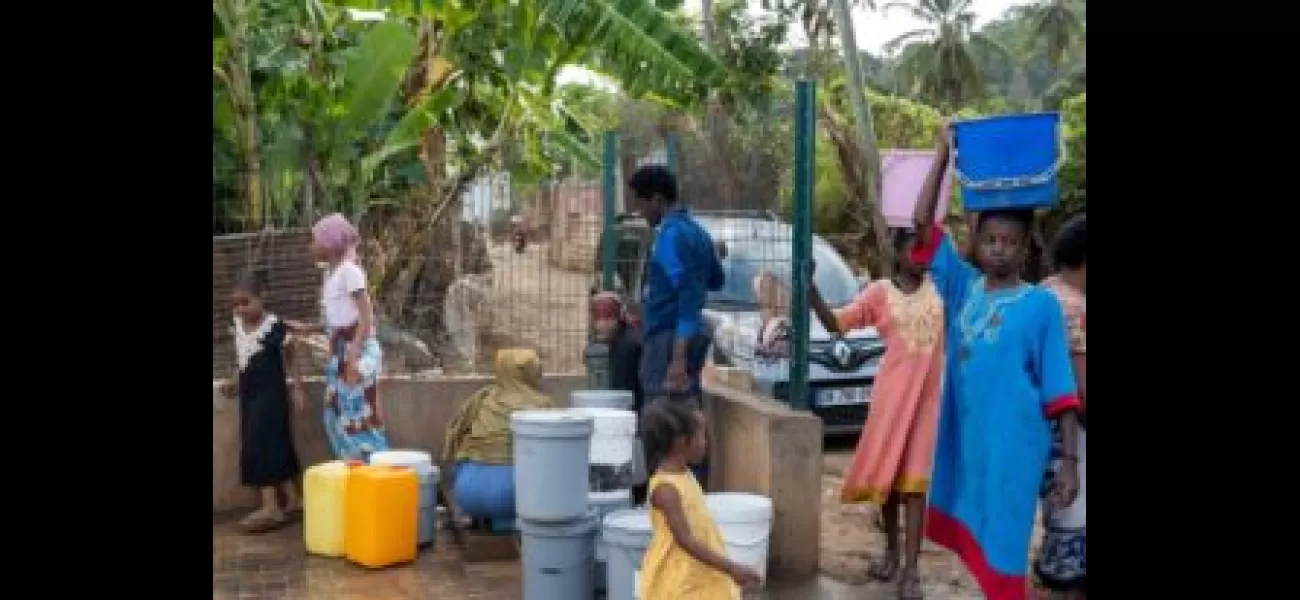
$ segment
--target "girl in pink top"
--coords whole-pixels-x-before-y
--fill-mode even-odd
[[[345,217],[336,213],[318,220],[312,228],[312,251],[317,259],[328,264],[322,290],[323,315],[329,341],[330,357],[326,367],[326,388],[324,406],[325,431],[336,458],[367,460],[371,453],[389,449],[389,444],[382,422],[378,398],[378,379],[382,364],[382,352],[375,334],[374,314],[365,272],[357,262],[356,248],[360,241],[359,233]]]
[[[852,461],[845,474],[841,496],[842,502],[870,502],[881,504],[888,546],[884,558],[874,562],[867,575],[880,581],[892,580],[900,571],[899,534],[899,507],[906,504],[906,561],[902,563],[899,598],[921,598],[918,566],[925,498],[929,482],[938,419],[944,349],[943,304],[927,273],[927,265],[914,263],[911,251],[914,237],[912,230],[896,229],[891,233],[898,261],[895,278],[874,281],[849,304],[836,312],[828,307],[814,284],[810,294],[815,313],[828,331],[841,335],[855,329],[875,326],[888,346],[875,380],[869,415]]]

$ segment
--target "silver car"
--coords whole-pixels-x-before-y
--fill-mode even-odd
[[[712,360],[716,365],[739,367],[752,372],[759,391],[784,400],[788,399],[788,349],[781,344],[781,327],[789,311],[788,304],[767,294],[772,284],[786,292],[790,285],[793,227],[771,216],[716,215],[705,212],[696,214],[697,219],[716,241],[725,242],[726,255],[722,262],[727,277],[724,289],[708,294],[704,315],[713,337]],[[835,340],[811,313],[809,386],[811,410],[822,418],[827,435],[857,434],[862,429],[870,402],[872,387],[885,347],[875,328],[856,329],[842,339]],[[848,304],[867,281],[866,274],[858,278],[840,254],[821,237],[813,236],[814,279],[826,302],[834,309]]]

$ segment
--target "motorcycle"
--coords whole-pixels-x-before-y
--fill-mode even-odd
[[[517,253],[524,253],[527,245],[527,237],[525,232],[521,230],[516,230],[512,235],[515,251]]]

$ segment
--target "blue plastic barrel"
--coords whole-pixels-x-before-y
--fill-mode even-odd
[[[975,212],[997,209],[1046,207],[1056,203],[1060,154],[1059,135],[1059,112],[1006,115],[954,122],[956,154],[956,176],[961,187],[963,204],[966,211]]]

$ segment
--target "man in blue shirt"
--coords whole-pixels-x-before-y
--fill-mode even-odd
[[[665,166],[648,164],[633,173],[628,184],[635,198],[635,207],[655,230],[643,275],[641,310],[644,335],[639,375],[645,399],[652,400],[670,395],[700,397],[700,376],[711,340],[700,319],[707,291],[721,289],[726,279],[711,236],[678,202],[676,178]]]

